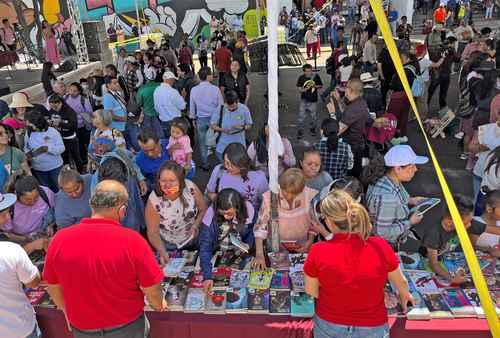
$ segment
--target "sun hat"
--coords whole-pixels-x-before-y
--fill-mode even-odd
[[[28,98],[27,98],[26,94],[19,92],[15,93],[14,93],[12,97],[12,101],[10,105],[9,104],[9,108],[20,108],[33,107],[33,105],[32,104],[28,102]]]
[[[2,211],[8,208],[9,208],[15,204],[17,200],[17,196],[15,194],[9,193],[4,194],[0,193],[0,211]]]
[[[389,150],[384,157],[384,161],[386,166],[391,167],[398,167],[405,166],[413,164],[424,164],[428,162],[428,157],[422,156],[417,156],[413,150],[409,145],[396,145]]]

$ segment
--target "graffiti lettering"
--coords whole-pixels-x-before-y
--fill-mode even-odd
[[[87,9],[88,10],[92,10],[99,9],[104,7],[108,8],[107,9],[108,14],[112,14],[114,12],[113,1],[114,0],[86,0],[85,2]]]

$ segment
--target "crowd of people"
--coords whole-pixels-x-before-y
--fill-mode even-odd
[[[196,44],[185,35],[177,49],[168,40],[159,46],[148,40],[148,49],[129,54],[122,48],[115,62],[70,85],[53,76],[53,62],[45,62],[42,81],[47,97],[45,104],[33,104],[25,92],[14,93],[9,113],[0,124],[0,238],[0,294],[8,299],[0,305],[0,332],[8,332],[9,337],[41,337],[34,314],[19,285],[36,286],[42,278],[26,255],[38,250],[47,252],[43,274],[53,301],[62,311],[77,338],[107,332],[129,337],[145,337],[149,329],[143,310],[145,296],[153,310],[167,310],[160,284],[164,277],[160,267],[167,264],[174,250],[198,250],[205,293],[210,294],[213,288],[212,261],[213,252],[239,248],[235,243],[247,243],[253,256],[252,269],[265,269],[269,264],[267,254],[271,249],[271,209],[276,207],[279,239],[294,244],[292,251],[309,254],[304,267],[306,291],[316,299],[315,337],[334,337],[347,335],[386,337],[389,331],[383,288],[388,279],[396,286],[404,308],[413,301],[400,268],[400,257],[414,257],[414,268],[428,265],[436,274],[457,285],[465,282],[464,275],[447,273],[438,263],[441,255],[457,248],[455,226],[446,207],[436,226],[422,226],[422,215],[410,209],[426,199],[408,194],[404,184],[412,180],[419,166],[429,160],[415,153],[408,143],[409,101],[385,45],[381,49],[370,6],[352,1],[349,13],[354,27],[349,40],[339,25],[323,34],[334,45],[325,69],[332,78],[327,89],[310,64],[305,64],[295,86],[299,102],[297,138],[304,138],[306,121],[314,143],[298,154],[287,137],[282,137],[279,143],[279,202],[273,206],[269,183],[269,127],[260,125],[257,139],[250,140],[247,131],[255,127],[249,101],[252,94],[245,61],[246,38],[244,32],[225,34],[215,22],[210,36],[202,36]],[[430,116],[429,105],[438,86],[441,109],[447,107],[447,90],[453,80],[461,92],[456,114],[460,117],[465,159],[474,160],[474,198],[455,195],[458,210],[475,246],[499,258],[500,214],[500,88],[497,38],[489,28],[477,32],[464,21],[448,32],[437,22],[427,37],[424,52],[412,48],[409,25],[402,19],[397,31],[400,56],[421,116]],[[192,179],[202,171],[211,174],[206,187],[198,186]],[[325,100],[329,117],[318,122],[319,100]],[[208,66],[208,44],[213,44],[213,68]],[[196,69],[193,55],[198,50],[200,67]],[[13,315],[23,319],[12,326]],[[458,82],[452,74],[459,68]]]

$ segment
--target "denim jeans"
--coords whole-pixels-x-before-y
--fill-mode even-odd
[[[210,118],[208,117],[202,117],[197,119],[196,125],[197,133],[197,140],[201,158],[201,164],[204,166],[208,166],[208,148],[206,144],[206,136],[208,131],[210,127]]]
[[[34,176],[42,186],[45,186],[52,190],[56,194],[59,190],[58,182],[58,178],[60,171],[62,167],[59,167],[49,171],[40,171],[33,169],[32,168],[32,172]]]
[[[342,325],[331,323],[323,320],[316,316],[314,318],[314,338],[389,338],[389,327],[387,323],[381,326],[371,327],[352,326]]]
[[[149,129],[153,130],[155,133],[159,138],[159,139],[163,139],[164,135],[163,131],[161,127],[161,122],[157,116],[144,116],[144,120],[143,123],[142,128]]]
[[[33,330],[26,338],[41,338],[42,336],[41,332],[37,324],[35,324],[35,326]]]
[[[125,131],[124,135],[127,145],[133,149],[137,152],[141,150],[140,146],[139,146],[137,138],[140,130],[140,125],[137,123],[131,122],[127,122]]]
[[[163,132],[163,137],[168,140],[170,138],[171,130],[171,121],[161,121],[160,124],[161,124],[161,128]]]

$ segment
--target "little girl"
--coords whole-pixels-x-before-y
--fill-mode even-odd
[[[179,117],[172,119],[171,128],[171,134],[167,148],[169,152],[170,158],[173,160],[185,169],[186,173],[191,170],[192,155],[193,151],[190,144],[190,140],[187,134],[189,128],[187,123],[184,118]]]

